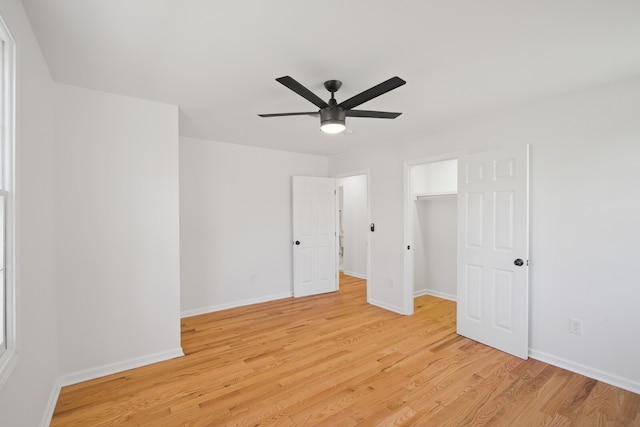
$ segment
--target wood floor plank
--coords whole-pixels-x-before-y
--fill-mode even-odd
[[[403,316],[366,303],[366,284],[364,280],[342,275],[340,292],[302,298],[291,298],[185,318],[181,324],[183,357],[65,387],[61,391],[52,422],[53,426],[99,426],[120,425],[143,426],[296,426],[315,425],[338,426],[426,426],[436,425],[509,426],[530,425],[553,426],[640,426],[640,396],[532,359],[524,361],[458,335],[455,331],[456,303],[427,295],[415,298],[415,315]]]

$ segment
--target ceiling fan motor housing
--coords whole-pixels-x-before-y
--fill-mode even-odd
[[[320,110],[321,125],[337,123],[345,124],[346,111],[342,108],[337,106],[329,106]]]

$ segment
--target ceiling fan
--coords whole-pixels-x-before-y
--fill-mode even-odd
[[[318,107],[319,111],[283,113],[259,114],[260,117],[277,117],[303,115],[320,116],[321,130],[327,133],[338,133],[345,130],[345,117],[352,117],[378,118],[393,119],[403,113],[362,110],[354,110],[353,108],[405,84],[404,80],[396,76],[389,79],[338,104],[334,96],[343,84],[338,80],[329,80],[324,83],[325,88],[331,93],[331,99],[326,102],[290,76],[283,76],[275,80],[292,90]]]

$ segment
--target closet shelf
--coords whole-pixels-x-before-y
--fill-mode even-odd
[[[420,193],[414,194],[414,200],[426,199],[441,198],[450,197],[454,197],[458,196],[456,191],[451,191],[453,192],[449,192],[427,193]]]

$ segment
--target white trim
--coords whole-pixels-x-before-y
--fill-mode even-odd
[[[187,310],[181,312],[181,318],[183,318],[220,311],[233,308],[278,300],[293,297],[293,292],[286,292],[284,293],[276,294],[255,298],[231,302],[217,305]]]
[[[16,266],[16,234],[18,218],[16,214],[17,204],[15,175],[16,177],[15,160],[16,136],[15,130],[16,110],[16,44],[10,33],[4,21],[0,16],[0,41],[4,44],[2,66],[2,91],[5,95],[2,99],[3,104],[1,109],[3,115],[0,119],[3,123],[0,145],[0,150],[7,167],[0,179],[7,194],[6,198],[5,225],[5,309],[6,347],[0,355],[0,389],[17,363],[17,289],[18,278]]]
[[[63,386],[61,381],[58,378],[50,395],[46,409],[40,424],[41,427],[46,427],[50,426],[55,409],[60,393],[61,389]]]
[[[178,348],[123,361],[109,364],[76,372],[59,377],[58,382],[62,387],[90,380],[128,370],[184,356],[182,348]]]
[[[413,166],[409,162],[405,162],[403,168],[403,188],[404,192],[403,205],[403,217],[404,221],[403,228],[403,283],[402,290],[403,314],[410,315],[414,315],[414,292],[415,288],[414,277],[414,252],[409,249],[415,246],[413,242],[414,235],[413,226],[413,206],[415,202],[412,189],[411,170]]]
[[[386,310],[394,312],[401,315],[406,315],[403,310],[403,307],[399,307],[394,305],[392,305],[373,299],[369,299],[368,297],[367,302],[370,304]]]
[[[367,280],[367,278],[366,274],[362,274],[343,270],[343,273],[346,275],[362,279]]]
[[[457,296],[455,295],[434,290],[422,289],[423,290],[414,291],[414,297],[422,296],[424,295],[428,295],[448,300],[455,302],[457,302]]]
[[[640,395],[640,382],[621,377],[595,368],[578,363],[559,357],[529,348],[529,356],[534,359],[556,366],[587,377],[630,391]]]

